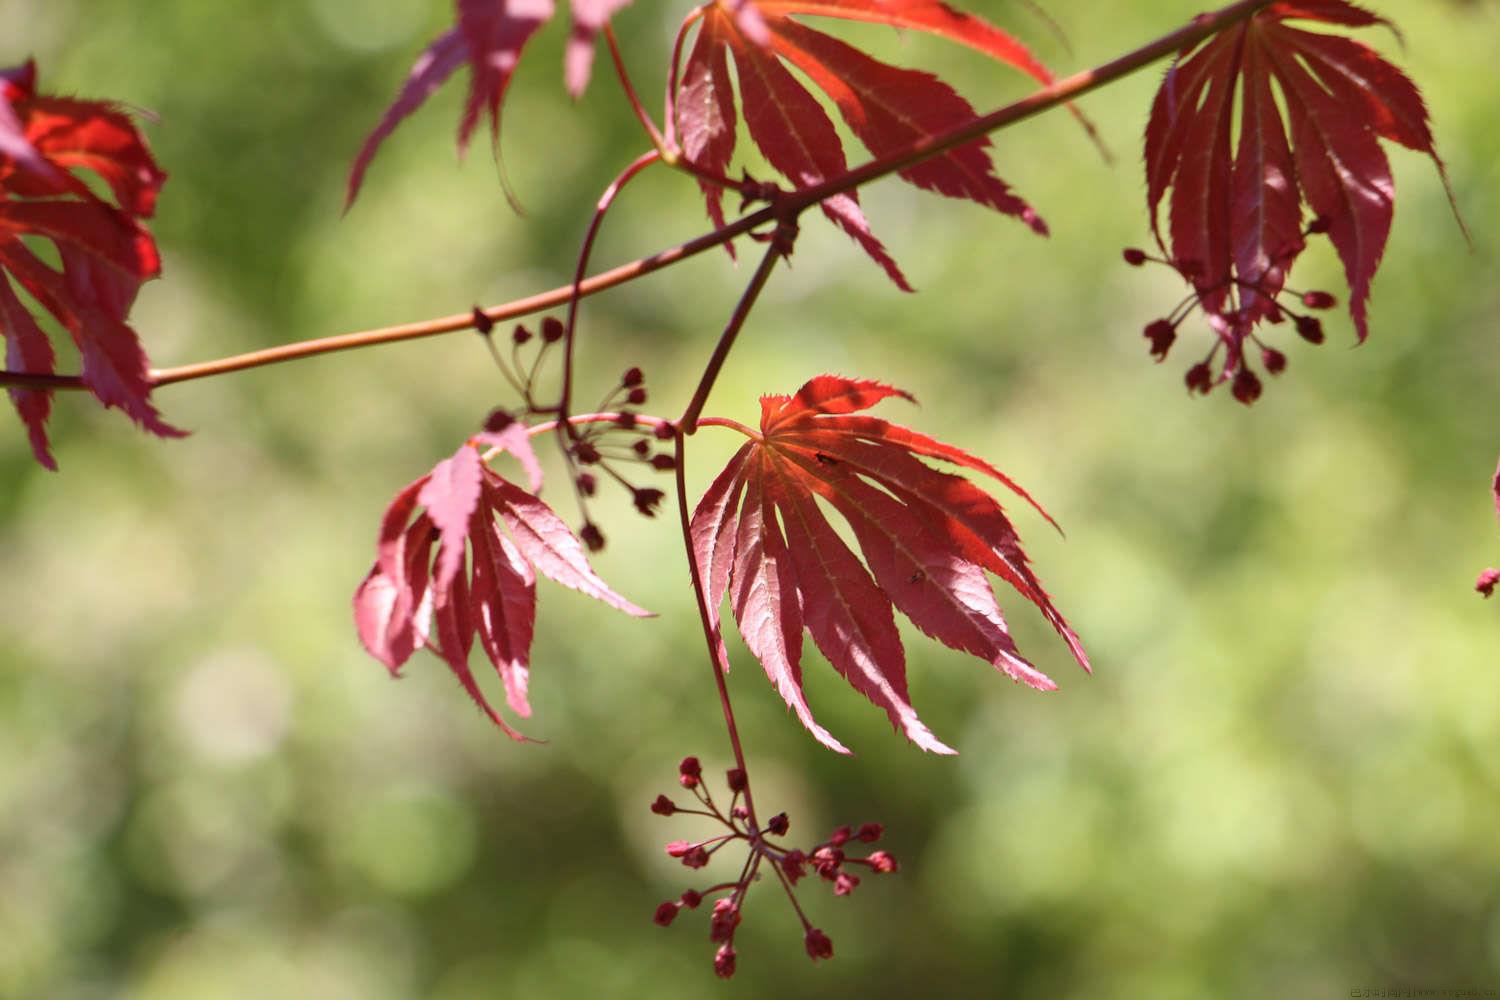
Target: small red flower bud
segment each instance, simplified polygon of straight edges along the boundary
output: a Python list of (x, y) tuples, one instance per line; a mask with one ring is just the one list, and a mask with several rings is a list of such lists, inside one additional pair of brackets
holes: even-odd
[(623, 429), (632, 429), (637, 426), (637, 418), (635, 413), (631, 411), (626, 410), (618, 413), (615, 418), (614, 423)]
[(1158, 362), (1165, 360), (1170, 349), (1176, 338), (1175, 326), (1167, 319), (1158, 319), (1144, 327), (1143, 336), (1151, 342), (1150, 354), (1157, 358)]
[(697, 786), (701, 777), (701, 765), (698, 758), (694, 756), (688, 756), (681, 761), (679, 767), (679, 781), (684, 788), (692, 788)]
[(573, 451), (579, 462), (586, 465), (599, 463), (601, 457), (599, 451), (590, 441), (579, 441), (573, 447)]
[(659, 440), (671, 440), (675, 435), (674, 427), (669, 423), (662, 423), (656, 425), (653, 430), (654, 436)]
[(630, 367), (623, 375), (621, 381), (623, 387), (631, 388), (643, 385), (644, 379), (641, 367)]
[(883, 834), (883, 825), (879, 823), (866, 823), (861, 826), (856, 835), (859, 840), (865, 843), (872, 843), (878, 841)]
[(482, 427), (485, 431), (491, 433), (497, 433), (504, 430), (511, 425), (516, 422), (516, 418), (505, 409), (497, 407), (488, 414)]
[(837, 896), (845, 896), (850, 894), (856, 888), (859, 883), (859, 878), (846, 872), (840, 871), (834, 879), (834, 894)]
[(726, 979), (731, 978), (735, 972), (736, 960), (736, 952), (730, 945), (724, 944), (717, 951), (713, 961), (715, 973), (718, 977)]
[(657, 471), (670, 471), (676, 469), (676, 461), (674, 456), (669, 454), (662, 453), (653, 456), (649, 462)]
[(748, 819), (750, 814), (748, 807), (740, 805), (733, 808), (731, 814), (735, 819), (744, 820)]
[(627, 396), (627, 401), (632, 405), (638, 406), (643, 404), (647, 401), (648, 395), (645, 388), (637, 387), (630, 390)]
[(743, 792), (747, 786), (747, 779), (745, 771), (739, 768), (730, 768), (726, 774), (726, 780), (729, 788), (732, 792), (739, 793)]
[(732, 898), (726, 897), (716, 901), (710, 923), (710, 940), (726, 942), (732, 939), (735, 929), (742, 920), (738, 905), (733, 902)]
[(1138, 267), (1144, 264), (1147, 259), (1147, 254), (1142, 249), (1132, 247), (1126, 248), (1122, 251), (1123, 258), (1127, 264)]
[(1490, 568), (1481, 573), (1477, 580), (1475, 589), (1485, 597), (1491, 597), (1500, 581), (1500, 569)]
[(873, 871), (879, 874), (886, 874), (893, 873), (899, 870), (899, 865), (896, 859), (885, 851), (877, 851), (870, 854), (867, 859)]
[(674, 814), (677, 808), (674, 802), (663, 794), (659, 794), (650, 807), (652, 812), (659, 815), (666, 816)]
[(594, 496), (597, 489), (597, 479), (592, 473), (581, 473), (576, 480), (576, 484), (579, 492), (585, 496)]
[(605, 539), (599, 528), (593, 522), (585, 522), (580, 531), (580, 537), (585, 543), (591, 552), (601, 551), (605, 545)]
[(523, 345), (530, 341), (533, 335), (529, 329), (522, 324), (517, 324), (513, 331), (512, 337), (513, 341), (516, 345)]
[(693, 850), (695, 845), (692, 842), (679, 840), (670, 842), (665, 845), (665, 851), (671, 857), (676, 858), (680, 858), (686, 855), (689, 851)]
[(682, 856), (681, 861), (683, 865), (691, 869), (699, 869), (707, 865), (710, 859), (706, 849), (700, 846), (692, 848)]
[(774, 816), (768, 821), (766, 826), (767, 832), (777, 836), (783, 836), (788, 832), (789, 826), (789, 821), (786, 813), (782, 812)]
[(806, 874), (806, 856), (802, 851), (794, 849), (785, 854), (780, 862), (782, 870), (790, 882), (794, 885)]
[(1330, 227), (1330, 221), (1326, 216), (1320, 215), (1310, 221), (1305, 231), (1310, 235), (1326, 233)]
[(660, 904), (656, 909), (653, 919), (656, 924), (663, 927), (669, 926), (675, 919), (679, 911), (679, 907), (677, 903), (669, 901)]
[(483, 336), (488, 336), (494, 328), (494, 321), (477, 306), (474, 306), (472, 316), (472, 324), (476, 331)]
[(1305, 340), (1314, 344), (1321, 344), (1325, 338), (1324, 332), (1320, 321), (1315, 317), (1303, 315), (1296, 317), (1295, 324), (1298, 334)]
[(832, 846), (838, 847), (848, 842), (852, 835), (851, 826), (845, 825), (837, 828), (832, 834), (829, 841)]
[(702, 895), (696, 891), (690, 889), (684, 891), (680, 897), (683, 905), (690, 909), (696, 909), (701, 903), (702, 899)]
[(1272, 375), (1279, 375), (1284, 371), (1287, 365), (1287, 358), (1282, 352), (1267, 347), (1262, 353), (1262, 361), (1267, 371)]
[(1236, 374), (1232, 383), (1232, 393), (1237, 400), (1246, 405), (1251, 405), (1259, 398), (1262, 388), (1259, 378), (1247, 368), (1242, 367)]
[(1212, 375), (1208, 364), (1203, 361), (1191, 367), (1187, 372), (1185, 378), (1186, 385), (1190, 392), (1197, 392), (1205, 395), (1210, 391), (1212, 384)]
[(643, 458), (650, 452), (650, 444), (644, 439), (639, 439), (632, 444), (632, 450), (639, 456)]
[(656, 508), (664, 498), (664, 491), (653, 488), (642, 488), (633, 490), (632, 495), (633, 504), (640, 513), (648, 517), (655, 517)]
[(810, 928), (806, 933), (804, 939), (806, 950), (810, 958), (814, 961), (831, 958), (833, 954), (833, 948), (831, 940), (820, 929)]
[(1337, 300), (1331, 293), (1324, 291), (1310, 291), (1302, 294), (1302, 304), (1311, 309), (1329, 309), (1337, 304)]
[(565, 329), (563, 323), (555, 317), (547, 317), (541, 322), (540, 334), (545, 343), (554, 343), (564, 337)]

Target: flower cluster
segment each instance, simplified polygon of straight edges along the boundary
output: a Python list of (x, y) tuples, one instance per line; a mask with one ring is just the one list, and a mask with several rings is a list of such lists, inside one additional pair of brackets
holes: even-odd
[(850, 895), (861, 880), (850, 868), (865, 868), (871, 874), (889, 874), (900, 870), (895, 858), (881, 849), (858, 858), (850, 853), (858, 845), (874, 844), (884, 833), (881, 823), (867, 823), (857, 828), (841, 825), (825, 840), (805, 850), (785, 846), (770, 839), (785, 837), (791, 824), (784, 811), (758, 826), (750, 801), (748, 779), (743, 769), (730, 769), (725, 779), (732, 796), (727, 810), (720, 809), (703, 779), (701, 765), (697, 757), (686, 757), (679, 766), (679, 784), (696, 798), (698, 807), (683, 807), (663, 793), (652, 802), (651, 811), (664, 817), (681, 813), (710, 817), (727, 831), (701, 841), (674, 840), (666, 845), (666, 852), (692, 870), (703, 868), (723, 847), (738, 842), (743, 844), (747, 853), (737, 880), (684, 891), (679, 898), (662, 902), (656, 909), (653, 921), (663, 927), (670, 925), (683, 909), (696, 909), (710, 899), (709, 940), (717, 945), (713, 961), (716, 974), (725, 979), (733, 975), (736, 967), (734, 936), (742, 918), (742, 909), (751, 883), (759, 879), (764, 866), (776, 876), (803, 926), (803, 947), (813, 962), (833, 957), (833, 943), (822, 930), (812, 925), (795, 896), (795, 885), (810, 873), (831, 884), (834, 896)]

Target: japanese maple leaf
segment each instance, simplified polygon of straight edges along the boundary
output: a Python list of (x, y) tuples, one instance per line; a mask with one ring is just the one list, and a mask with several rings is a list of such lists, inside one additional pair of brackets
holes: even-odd
[[(35, 374), (54, 374), (56, 352), (14, 285), (18, 285), (68, 331), (82, 356), (82, 381), (104, 405), (119, 407), (144, 428), (164, 437), (183, 434), (163, 421), (151, 403), (146, 354), (126, 317), (141, 283), (160, 274), (159, 257), (153, 238), (140, 220), (152, 216), (158, 191), (165, 179), (131, 119), (113, 104), (38, 95), (34, 63), (0, 71), (0, 331), (6, 342), (6, 369)], [(34, 456), (45, 466), (55, 469), (46, 430), (52, 395), (46, 390), (10, 389), (11, 398), (27, 428)], [(24, 242), (25, 236), (48, 240), (56, 247), (59, 268), (47, 263)], [(78, 171), (95, 174), (114, 198), (114, 204), (93, 192)]]
[[(498, 141), (501, 105), (525, 47), (537, 30), (555, 14), (555, 0), (455, 0), (457, 25), (434, 40), (415, 62), (404, 85), (356, 156), (347, 185), (346, 207), (355, 200), (369, 164), (385, 139), (464, 63), (470, 67), (470, 86), (458, 133), (458, 149), (463, 154), (483, 113), (488, 117), (493, 141)], [(582, 95), (590, 74), (596, 37), (614, 13), (628, 5), (632, 0), (571, 0), (572, 29), (565, 56), (565, 82), (574, 97)]]
[[(1394, 192), (1390, 166), (1378, 139), (1391, 140), (1430, 156), (1447, 183), (1421, 96), (1409, 78), (1367, 46), (1341, 35), (1293, 27), (1292, 20), (1359, 28), (1388, 22), (1346, 0), (1277, 2), (1243, 22), (1182, 53), (1158, 90), (1145, 135), (1147, 198), (1156, 238), (1175, 267), (1192, 283), (1196, 297), (1227, 350), (1220, 381), (1242, 369), (1244, 343), (1261, 320), (1281, 321), (1284, 309), (1276, 301), (1309, 234), (1326, 232), (1343, 264), (1350, 292), (1349, 307), (1360, 342), (1367, 338), (1370, 285), (1382, 256), (1393, 216)], [(1159, 208), (1170, 188), (1170, 218), (1165, 236), (1158, 220)], [(1321, 332), (1299, 325), (1309, 339), (1321, 340)], [(1304, 203), (1315, 221), (1304, 224)], [(1284, 362), (1268, 361), (1273, 373)]]
[[(718, 609), (726, 594), (743, 638), (784, 700), (818, 741), (841, 753), (848, 750), (815, 721), (802, 692), (801, 657), (804, 628), (835, 669), (858, 691), (886, 711), (894, 726), (925, 751), (952, 753), (919, 719), (908, 698), (904, 653), (892, 612), (898, 609), (925, 634), (990, 663), (1017, 681), (1048, 691), (1056, 684), (1019, 654), (985, 572), (994, 573), (1036, 606), (1065, 640), (1083, 669), (1090, 669), (1083, 648), (1031, 569), (1014, 528), (997, 501), (966, 479), (928, 466), (921, 458), (940, 460), (991, 476), (1032, 504), (1031, 497), (991, 465), (963, 450), (860, 412), (893, 395), (912, 400), (906, 392), (878, 383), (826, 375), (809, 380), (794, 396), (763, 396), (760, 433), (739, 450), (705, 493), (690, 523), (695, 555), (716, 634)], [(845, 519), (863, 556), (863, 563), (830, 524), (823, 503)]]
[[(480, 435), (399, 492), (385, 512), (379, 533), (376, 562), (354, 595), (355, 622), (362, 645), (395, 675), (418, 648), (428, 647), (442, 658), (474, 701), (509, 737), (524, 739), (488, 702), (468, 665), (475, 638), (501, 678), (508, 706), (523, 718), (531, 715), (527, 693), (536, 604), (536, 572), (633, 615), (651, 615), (612, 591), (588, 564), (582, 543), (553, 510), (533, 494), (540, 484), (539, 468), (522, 425), (516, 424), (499, 433)], [(531, 493), (505, 480), (483, 461), (474, 444), (492, 444), (517, 455), (530, 476)]]
[[(686, 158), (712, 173), (724, 175), (734, 155), (737, 118), (727, 62), (733, 57), (748, 134), (770, 163), (797, 188), (809, 188), (847, 171), (846, 157), (837, 130), (814, 94), (790, 70), (796, 69), (833, 102), (848, 127), (875, 156), (889, 155), (974, 120), (974, 108), (934, 74), (890, 66), (839, 40), (801, 24), (789, 15), (815, 15), (890, 25), (927, 32), (966, 44), (1043, 82), (1052, 80), (1047, 70), (1016, 40), (981, 19), (932, 0), (720, 0), (703, 8), (699, 33), (681, 71), (674, 100), (676, 124)], [(971, 200), (1019, 218), (1041, 234), (1047, 231), (1040, 217), (995, 174), (984, 137), (899, 172), (902, 178), (922, 189)], [(903, 290), (911, 290), (900, 269), (872, 233), (854, 192), (826, 199), (820, 207), (829, 218), (854, 238)], [(703, 182), (708, 213), (715, 225), (724, 225), (721, 187)]]

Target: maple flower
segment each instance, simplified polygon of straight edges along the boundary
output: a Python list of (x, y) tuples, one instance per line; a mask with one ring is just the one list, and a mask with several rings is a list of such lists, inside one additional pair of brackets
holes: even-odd
[(511, 738), (525, 739), (490, 705), (467, 664), (475, 637), (501, 678), (508, 706), (523, 718), (528, 716), (529, 654), (535, 618), (537, 572), (634, 616), (651, 615), (612, 591), (587, 563), (582, 543), (548, 505), (495, 473), (481, 458), (475, 444), (489, 444), (518, 457), (535, 491), (540, 485), (540, 469), (523, 425), (515, 423), (496, 433), (482, 433), (399, 492), (384, 514), (377, 544), (377, 561), (353, 597), (356, 626), (363, 646), (395, 675), (415, 650), (427, 646), (443, 659), (478, 706)]
[[(1292, 27), (1292, 21), (1360, 28), (1390, 22), (1346, 0), (1319, 0), (1315, 3), (1279, 2), (1179, 53), (1156, 95), (1145, 135), (1147, 198), (1154, 236), (1168, 262), (1193, 286), (1192, 302), (1202, 310), (1216, 337), (1206, 365), (1222, 350), (1217, 375), (1205, 380), (1195, 367), (1188, 386), (1202, 393), (1226, 381), (1240, 402), (1254, 402), (1260, 387), (1248, 373), (1245, 351), (1259, 325), (1293, 315), (1298, 334), (1313, 344), (1324, 339), (1319, 322), (1291, 311), (1278, 298), (1287, 292), (1309, 309), (1330, 309), (1337, 301), (1328, 291), (1291, 292), (1285, 286), (1288, 273), (1313, 236), (1327, 235), (1342, 262), (1350, 291), (1349, 308), (1359, 342), (1368, 336), (1367, 302), (1394, 216), (1394, 189), (1389, 162), (1379, 140), (1393, 141), (1431, 157), (1446, 188), (1446, 171), (1436, 151), (1423, 98), (1408, 77), (1372, 49), (1344, 35)], [(1126, 261), (1138, 265), (1148, 258), (1126, 250)], [(1170, 209), (1165, 232), (1160, 217), (1164, 202)], [(1303, 225), (1304, 203), (1313, 217)]]
[[(1500, 581), (1500, 569), (1490, 568), (1482, 572), (1477, 579), (1475, 589), (1485, 597), (1491, 597)], [(1497, 516), (1500, 516), (1500, 466), (1497, 467), (1492, 487)]]
[[(986, 574), (992, 572), (1039, 609), (1087, 671), (1088, 662), (1081, 645), (1031, 569), (1014, 528), (996, 500), (966, 479), (931, 467), (919, 458), (941, 460), (994, 478), (1034, 505), (1029, 496), (992, 465), (960, 449), (875, 417), (856, 414), (885, 399), (910, 395), (877, 382), (824, 375), (810, 380), (791, 396), (763, 396), (760, 433), (740, 449), (703, 496), (689, 526), (713, 630), (719, 629), (718, 608), (727, 595), (741, 634), (778, 692), (815, 739), (839, 753), (848, 750), (814, 719), (802, 691), (801, 657), (804, 628), (835, 669), (861, 694), (886, 711), (894, 727), (923, 750), (952, 754), (919, 719), (908, 698), (903, 647), (892, 614), (897, 608), (923, 632), (956, 649), (977, 656), (1015, 680), (1045, 691), (1057, 686), (1017, 651)], [(859, 559), (831, 526), (818, 501), (825, 501), (847, 521), (865, 560)]]
[[(160, 274), (159, 250), (143, 221), (153, 215), (158, 194), (165, 179), (130, 116), (113, 103), (47, 96), (37, 93), (35, 64), (0, 69), (0, 332), (6, 344), (5, 368), (42, 375), (55, 373), (55, 352), (45, 333), (11, 284), (12, 280), (67, 330), (81, 357), (83, 383), (104, 406), (120, 408), (142, 428), (162, 437), (180, 437), (185, 433), (163, 421), (151, 401), (147, 358), (137, 335), (125, 320), (142, 284)], [(12, 388), (8, 393), (27, 429), (34, 456), (44, 467), (56, 469), (46, 431), (52, 394), (46, 390)], [(27, 239), (47, 240), (54, 246), (60, 266), (55, 267), (27, 245)], [(86, 170), (102, 180), (114, 202), (97, 195), (77, 172)]]

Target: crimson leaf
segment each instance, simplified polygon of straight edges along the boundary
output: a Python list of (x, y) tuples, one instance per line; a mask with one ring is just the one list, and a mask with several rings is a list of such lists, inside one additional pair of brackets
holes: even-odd
[[(161, 436), (182, 436), (182, 432), (165, 423), (151, 403), (146, 354), (126, 318), (141, 283), (160, 274), (160, 260), (154, 240), (141, 221), (153, 214), (158, 191), (165, 180), (131, 118), (111, 103), (51, 97), (37, 94), (34, 64), (0, 70), (0, 332), (6, 341), (6, 368), (37, 375), (55, 373), (55, 351), (12, 284), (11, 279), (66, 329), (80, 352), (84, 385), (106, 406), (119, 407), (146, 429)], [(27, 428), (34, 455), (45, 466), (56, 469), (45, 430), (52, 395), (43, 389), (10, 389), (11, 398)], [(56, 247), (60, 268), (48, 264), (22, 241), (26, 237), (44, 238)], [(77, 171), (93, 172), (110, 191), (114, 204), (93, 193)]]
[[(985, 572), (994, 573), (1042, 611), (1087, 671), (1084, 649), (1031, 570), (1014, 529), (998, 502), (967, 479), (931, 467), (918, 456), (940, 460), (991, 476), (1033, 502), (997, 469), (963, 450), (878, 418), (857, 414), (888, 397), (910, 395), (881, 383), (824, 375), (810, 380), (793, 396), (763, 396), (760, 433), (740, 449), (702, 498), (691, 522), (693, 546), (716, 635), (718, 607), (727, 594), (741, 634), (783, 698), (818, 741), (841, 753), (848, 750), (815, 721), (802, 693), (801, 658), (803, 628), (834, 667), (859, 692), (886, 711), (894, 726), (924, 750), (952, 753), (919, 719), (908, 698), (904, 653), (892, 614), (898, 609), (927, 635), (992, 664), (1014, 679), (1045, 691), (1057, 686), (1017, 651)], [(827, 521), (824, 503), (846, 520), (864, 557), (862, 562)]]

